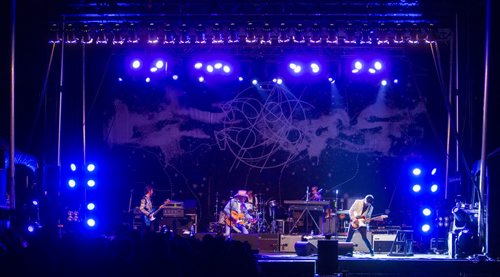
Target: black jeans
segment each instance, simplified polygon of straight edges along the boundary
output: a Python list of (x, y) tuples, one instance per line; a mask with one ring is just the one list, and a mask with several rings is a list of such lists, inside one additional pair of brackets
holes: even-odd
[(373, 250), (370, 242), (367, 238), (367, 227), (360, 227), (357, 229), (352, 228), (352, 226), (349, 226), (348, 235), (346, 241), (346, 242), (350, 242), (351, 241), (355, 231), (357, 230), (359, 231), (361, 235), (363, 240), (365, 243), (371, 254), (373, 254)]

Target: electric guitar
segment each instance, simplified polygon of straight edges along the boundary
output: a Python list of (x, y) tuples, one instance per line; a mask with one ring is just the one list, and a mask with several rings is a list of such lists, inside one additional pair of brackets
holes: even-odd
[(236, 227), (241, 225), (246, 227), (248, 230), (251, 226), (251, 222), (248, 221), (243, 213), (237, 213), (239, 212), (233, 210), (232, 212), (231, 210), (231, 215), (230, 217), (226, 215), (225, 222), (226, 224), (234, 229), (238, 229)]
[(386, 218), (388, 218), (388, 215), (382, 215), (374, 217), (370, 218), (366, 218), (365, 216), (359, 216), (351, 220), (351, 226), (353, 229), (357, 229), (361, 226), (359, 225), (363, 225), (371, 221), (381, 221)]
[(155, 216), (156, 214), (164, 208), (167, 207), (165, 206), (171, 202), (170, 199), (167, 199), (162, 205), (157, 208), (159, 209), (153, 209), (151, 213), (147, 215), (144, 215), (144, 219), (146, 226), (150, 226), (151, 222), (152, 222), (156, 219)]

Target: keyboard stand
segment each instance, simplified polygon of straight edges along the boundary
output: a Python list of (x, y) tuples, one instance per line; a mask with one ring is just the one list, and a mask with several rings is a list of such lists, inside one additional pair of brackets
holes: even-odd
[(298, 218), (295, 222), (292, 228), (291, 227), (288, 234), (291, 234), (293, 231), (297, 226), (299, 222), (304, 216), (307, 213), (305, 220), (306, 218), (305, 228), (307, 234), (308, 223), (307, 219), (311, 218), (312, 220), (312, 221), (317, 229), (319, 234), (321, 234), (322, 233), (320, 228), (318, 224), (311, 213), (311, 212), (309, 209), (309, 201), (306, 200), (306, 204), (304, 209)]

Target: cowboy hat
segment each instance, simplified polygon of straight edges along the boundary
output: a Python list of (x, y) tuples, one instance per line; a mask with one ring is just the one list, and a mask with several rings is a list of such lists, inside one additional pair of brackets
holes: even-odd
[(247, 191), (245, 190), (239, 190), (234, 196), (234, 197), (238, 197), (239, 196), (248, 198)]

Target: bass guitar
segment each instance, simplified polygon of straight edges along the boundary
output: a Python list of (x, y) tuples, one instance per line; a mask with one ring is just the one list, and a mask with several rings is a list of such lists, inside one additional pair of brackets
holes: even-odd
[(156, 219), (155, 216), (156, 214), (164, 208), (171, 202), (170, 199), (167, 199), (162, 205), (157, 208), (159, 209), (153, 209), (152, 212), (147, 215), (144, 215), (144, 219), (146, 226), (150, 226), (151, 222), (152, 222)]
[(373, 221), (381, 221), (386, 218), (388, 218), (388, 215), (381, 215), (379, 216), (374, 217), (370, 218), (366, 218), (365, 216), (359, 216), (351, 220), (351, 227), (354, 229), (358, 229), (361, 225), (363, 226), (367, 224), (368, 222)]

